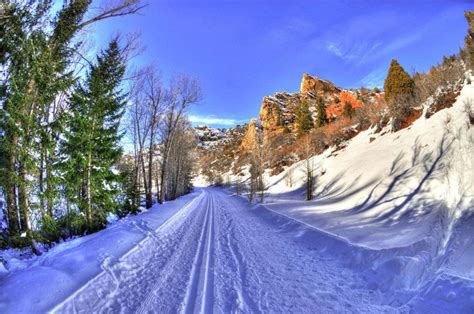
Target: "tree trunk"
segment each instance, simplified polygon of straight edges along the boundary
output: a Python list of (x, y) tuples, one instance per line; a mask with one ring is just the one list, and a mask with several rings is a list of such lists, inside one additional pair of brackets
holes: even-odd
[(160, 190), (161, 192), (160, 185), (160, 170), (158, 166), (158, 163), (156, 163), (155, 181), (155, 184), (157, 188), (157, 193), (156, 197), (158, 204), (160, 200)]
[(136, 157), (135, 160), (133, 178), (133, 194), (132, 207), (135, 211), (139, 206), (140, 200), (140, 195), (139, 176), (139, 162)]
[(21, 182), (18, 187), (18, 197), (20, 216), (21, 231), (27, 231), (31, 230), (31, 225), (29, 217), (28, 208), (28, 200), (27, 181), (26, 172), (23, 164), (20, 164), (19, 168), (19, 172), (21, 180)]
[(18, 136), (15, 134), (9, 134), (8, 135), (9, 131), (5, 136), (10, 139), (10, 145), (11, 145), (8, 149), (8, 153), (9, 155), (6, 159), (6, 176), (5, 180), (6, 200), (6, 208), (8, 215), (9, 236), (18, 235), (19, 231), (18, 209), (17, 204), (17, 197), (15, 181), (16, 171), (15, 167), (16, 159), (15, 150), (18, 140)]
[(142, 176), (145, 192), (145, 196), (147, 195), (148, 191), (148, 185), (146, 173), (146, 170), (144, 162), (143, 154), (141, 151), (140, 156), (140, 157), (142, 172)]
[(85, 191), (84, 189), (85, 194), (86, 204), (85, 209), (86, 213), (86, 220), (88, 228), (91, 227), (92, 220), (91, 205), (91, 153), (89, 153), (87, 167), (85, 177)]
[(166, 156), (163, 156), (163, 160), (162, 163), (160, 180), (159, 203), (162, 204), (164, 203), (165, 193), (166, 187), (165, 189), (166, 170), (167, 164), (167, 160)]
[(45, 162), (45, 152), (46, 151), (42, 150), (41, 155), (39, 173), (38, 183), (39, 185), (39, 190), (40, 206), (41, 212), (43, 216), (46, 211), (45, 182), (44, 174)]
[[(54, 187), (51, 181), (52, 181), (52, 167), (51, 162), (46, 162), (46, 184), (47, 182), (46, 189), (46, 201), (47, 211), (50, 216), (53, 217), (53, 212), (54, 198), (52, 189), (54, 189)], [(46, 155), (46, 160), (48, 160), (48, 152)]]
[(148, 156), (148, 180), (147, 185), (148, 189), (146, 192), (146, 208), (150, 208), (152, 205), (152, 199), (153, 201), (152, 194), (152, 183), (153, 157), (153, 153), (154, 153), (153, 148), (153, 144), (154, 138), (153, 133), (154, 131), (152, 129), (152, 133), (150, 137), (150, 142)]

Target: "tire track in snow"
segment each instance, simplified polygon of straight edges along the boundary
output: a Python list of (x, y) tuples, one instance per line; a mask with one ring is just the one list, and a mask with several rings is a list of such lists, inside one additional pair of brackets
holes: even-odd
[[(87, 289), (65, 307), (60, 308), (61, 312), (124, 313), (146, 312), (161, 313), (176, 312), (193, 313), (230, 312), (234, 313), (267, 312), (311, 312), (316, 308), (322, 312), (356, 312), (364, 310), (368, 312), (387, 312), (388, 308), (377, 304), (377, 296), (371, 291), (353, 286), (350, 282), (358, 282), (362, 277), (331, 259), (325, 258), (324, 252), (308, 247), (278, 222), (263, 220), (260, 214), (238, 199), (231, 198), (219, 190), (210, 188), (203, 192), (199, 202), (184, 211), (166, 227), (142, 244), (125, 258), (109, 259), (109, 265), (101, 277), (89, 283)], [(114, 287), (115, 282), (120, 286)]]
[[(245, 312), (253, 312), (260, 309), (249, 294), (247, 290), (244, 286), (247, 280), (248, 274), (248, 267), (237, 242), (235, 234), (235, 229), (236, 225), (230, 216), (226, 211), (227, 209), (220, 202), (218, 196), (216, 200), (218, 211), (218, 220), (219, 232), (216, 237), (219, 241), (219, 256), (231, 264), (227, 266), (225, 261), (223, 261), (222, 270), (227, 273), (228, 279), (226, 280), (231, 280), (232, 290), (235, 294), (237, 299), (236, 306), (232, 308), (232, 312), (238, 311)], [(221, 286), (217, 289), (224, 291), (229, 285), (228, 281), (223, 287)]]
[[(108, 304), (107, 300), (112, 298), (119, 286), (117, 286), (108, 291), (107, 295), (99, 295), (97, 290), (94, 288), (96, 282), (105, 281), (108, 276), (115, 282), (116, 277), (111, 268), (120, 267), (129, 258), (145, 249), (148, 242), (152, 240), (161, 240), (155, 235), (161, 232), (165, 233), (166, 230), (175, 228), (183, 223), (188, 215), (189, 217), (189, 210), (198, 206), (202, 201), (205, 195), (205, 192), (201, 192), (201, 194), (186, 204), (174, 214), (170, 217), (151, 234), (150, 231), (144, 232), (143, 228), (138, 228), (138, 230), (143, 231), (146, 236), (127, 252), (118, 259), (117, 263), (109, 267), (105, 267), (104, 263), (111, 259), (108, 256), (101, 265), (102, 271), (85, 283), (67, 298), (50, 310), (50, 312), (55, 313), (67, 312), (78, 313), (76, 300), (82, 300), (81, 294), (87, 294), (90, 290), (96, 294), (96, 301), (88, 306), (94, 313), (104, 309)], [(166, 244), (160, 244), (159, 247), (166, 246)], [(102, 306), (101, 302), (106, 302), (106, 304)], [(133, 224), (133, 227), (137, 227), (138, 225)]]
[(205, 313), (209, 313), (213, 311), (214, 267), (214, 207), (215, 205), (211, 193), (207, 194), (209, 202), (206, 208), (206, 219), (198, 243), (198, 248), (194, 260), (190, 278), (184, 301), (182, 304), (182, 311), (185, 313), (192, 313), (196, 312)]
[[(173, 275), (173, 269), (179, 262), (183, 260), (183, 253), (186, 253), (183, 248), (179, 247), (167, 262), (165, 266), (160, 270), (159, 276), (156, 276), (155, 281), (145, 298), (138, 309), (137, 309), (136, 313), (146, 313), (153, 309), (153, 304), (155, 304), (159, 301), (156, 292), (168, 281), (169, 277)], [(188, 240), (185, 236), (178, 244), (184, 244)], [(206, 224), (207, 216), (207, 211), (204, 214), (204, 225)], [(208, 202), (207, 198), (203, 205), (207, 208), (209, 207)], [(197, 223), (199, 217), (194, 217), (193, 221), (196, 225)], [(187, 235), (191, 234), (191, 232), (188, 232)]]

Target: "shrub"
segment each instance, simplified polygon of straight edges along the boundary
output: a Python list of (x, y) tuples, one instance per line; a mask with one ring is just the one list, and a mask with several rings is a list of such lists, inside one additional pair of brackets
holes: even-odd
[(390, 116), (392, 119), (392, 127), (394, 131), (400, 130), (404, 124), (408, 117), (410, 117), (414, 111), (414, 107), (416, 104), (415, 98), (411, 95), (400, 95), (393, 99), (392, 103), (389, 107)]
[(41, 242), (51, 243), (54, 242), (58, 242), (61, 238), (62, 234), (61, 229), (57, 221), (52, 217), (48, 215), (43, 215), (43, 216), (40, 223), (41, 228), (40, 229)]
[(375, 101), (371, 104), (367, 104), (361, 107), (356, 109), (353, 116), (353, 122), (358, 125), (358, 130), (363, 130), (368, 128), (374, 125), (381, 125), (383, 121), (387, 114), (387, 104), (384, 99), (385, 98), (380, 97), (376, 97)]
[(84, 215), (73, 210), (70, 210), (63, 216), (59, 218), (57, 224), (62, 231), (64, 239), (65, 238), (77, 235), (84, 235), (87, 231), (87, 227), (86, 220)]
[(313, 128), (313, 121), (310, 110), (308, 104), (306, 100), (302, 100), (300, 104), (298, 106), (296, 114), (296, 124), (298, 135), (299, 136), (301, 136), (306, 133), (311, 129)]
[(354, 111), (353, 107), (352, 106), (349, 102), (345, 102), (344, 109), (344, 116), (350, 119), (352, 119), (352, 118)]
[(311, 135), (311, 145), (312, 145), (314, 149), (314, 153), (318, 154), (323, 152), (329, 145), (327, 136), (324, 130), (322, 129), (316, 129)]
[(459, 88), (464, 74), (464, 66), (460, 57), (455, 55), (444, 57), (442, 63), (432, 67), (427, 73), (415, 73), (414, 79), (416, 90), (416, 94), (420, 101), (421, 102), (425, 101), (431, 96), (441, 96), (444, 94), (452, 92)]
[(12, 236), (8, 239), (10, 239), (11, 247), (16, 248), (23, 248), (30, 247), (31, 245), (31, 239), (28, 237), (27, 236), (15, 235), (16, 236)]

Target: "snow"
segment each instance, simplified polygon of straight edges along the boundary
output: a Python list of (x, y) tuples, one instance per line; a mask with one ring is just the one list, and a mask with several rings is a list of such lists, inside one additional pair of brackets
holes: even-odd
[[(60, 249), (48, 252), (36, 266), (12, 274), (1, 282), (1, 313), (50, 311), (54, 313), (85, 312), (202, 312), (310, 312), (316, 309), (323, 312), (370, 312), (374, 313), (408, 311), (407, 298), (403, 293), (386, 294), (378, 284), (379, 278), (385, 278), (385, 273), (375, 273), (368, 267), (370, 255), (362, 251), (359, 255), (353, 254), (350, 262), (342, 257), (359, 250), (329, 235), (290, 220), (258, 206), (251, 206), (244, 200), (214, 188), (207, 188), (187, 198), (193, 200), (176, 212), (166, 220), (161, 216), (159, 208), (149, 211), (149, 216), (123, 223), (133, 230), (118, 228), (113, 233), (111, 228), (97, 234), (91, 239), (80, 239), (61, 245)], [(155, 219), (159, 220), (159, 224), (150, 225)], [(390, 264), (384, 269), (397, 268)], [(137, 232), (146, 236), (136, 238)], [(148, 224), (143, 223), (142, 219), (147, 219)]]
[[(316, 196), (314, 201), (305, 201), (304, 176), (304, 161), (293, 165), (277, 176), (266, 176), (267, 194), (264, 207), (281, 216), (334, 237), (359, 252), (340, 256), (354, 264), (354, 258), (364, 251), (374, 272), (387, 278), (377, 278), (377, 287), (386, 291), (403, 291), (412, 296), (414, 291), (418, 292), (411, 305), (419, 312), (441, 311), (473, 313), (474, 309), (474, 157), (474, 127), (469, 125), (467, 111), (474, 101), (474, 86), (466, 85), (452, 108), (443, 110), (426, 119), (423, 115), (410, 127), (394, 133), (388, 128), (377, 134), (373, 128), (360, 133), (339, 150), (332, 148), (310, 160), (316, 169)], [(287, 185), (290, 174), (296, 183), (291, 188)], [(328, 252), (338, 251), (333, 246)]]
[(44, 312), (50, 309), (61, 300), (67, 297), (103, 270), (104, 264), (113, 256), (122, 256), (135, 247), (139, 246), (153, 235), (154, 231), (171, 218), (180, 209), (197, 198), (200, 193), (196, 192), (183, 197), (176, 201), (167, 203), (159, 207), (155, 206), (147, 212), (136, 216), (130, 216), (116, 222), (104, 230), (96, 233), (59, 244), (43, 255), (26, 259), (22, 259), (11, 251), (2, 251), (2, 255), (8, 262), (6, 266), (7, 271), (0, 272), (0, 313), (23, 313)]
[(376, 313), (432, 312), (443, 311), (469, 314), (474, 308), (474, 286), (471, 281), (444, 273), (435, 277), (426, 285), (419, 285), (424, 277), (432, 278), (425, 242), (416, 243), (412, 247), (377, 250), (354, 245), (346, 240), (271, 210), (260, 204), (254, 205), (221, 189), (208, 187), (140, 215), (127, 218), (98, 233), (61, 244), (42, 256), (32, 265), (24, 269), (11, 272), (0, 277), (0, 312), (5, 313), (49, 311), (53, 313), (87, 312), (113, 313), (146, 312), (204, 312), (312, 312), (316, 309), (321, 312), (353, 312)]

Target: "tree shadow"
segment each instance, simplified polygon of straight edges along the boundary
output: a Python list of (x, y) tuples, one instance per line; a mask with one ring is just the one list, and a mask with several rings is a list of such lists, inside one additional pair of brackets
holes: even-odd
[(438, 147), (438, 151), (435, 158), (431, 163), (432, 156), (431, 152), (424, 155), (420, 162), (422, 162), (425, 173), (413, 191), (412, 191), (406, 195), (404, 200), (398, 205), (397, 205), (391, 210), (383, 214), (376, 219), (376, 221), (382, 221), (387, 219), (398, 214), (421, 192), (423, 187), (433, 176), (436, 171), (441, 169), (442, 165), (441, 161), (451, 146), (454, 141), (447, 142), (446, 136), (444, 135)]
[[(422, 211), (408, 212), (400, 215), (407, 206), (418, 196), (423, 192), (423, 188), (430, 179), (434, 177), (436, 172), (442, 169), (442, 161), (450, 147), (453, 141), (448, 142), (444, 134), (437, 149), (436, 156), (433, 161), (433, 152), (429, 152), (423, 153), (423, 149), (417, 137), (412, 150), (413, 154), (410, 160), (410, 164), (403, 162), (405, 156), (401, 151), (394, 160), (390, 168), (389, 174), (392, 178), (381, 195), (375, 199), (372, 198), (375, 193), (382, 185), (384, 179), (380, 180), (371, 190), (363, 202), (355, 206), (344, 211), (345, 215), (357, 215), (375, 209), (380, 206), (389, 203), (402, 199), (401, 203), (394, 206), (389, 210), (351, 225), (351, 226), (362, 225), (370, 222), (383, 223), (393, 222), (398, 214), (397, 220), (408, 219), (412, 216), (420, 217), (427, 214), (436, 207), (427, 199), (421, 198), (417, 200), (417, 204), (413, 204), (414, 207), (422, 208)], [(406, 181), (413, 176), (415, 171), (419, 166), (423, 167), (424, 173), (420, 180), (412, 191), (403, 194), (397, 193), (398, 188), (403, 185)]]

